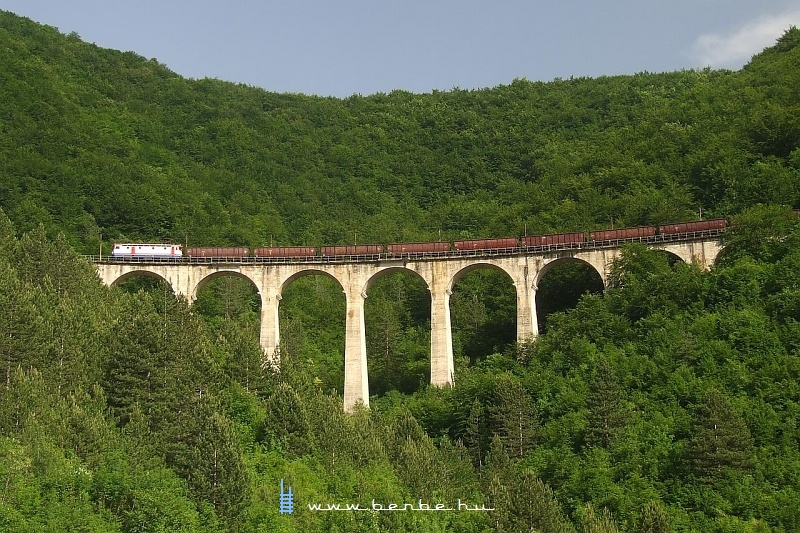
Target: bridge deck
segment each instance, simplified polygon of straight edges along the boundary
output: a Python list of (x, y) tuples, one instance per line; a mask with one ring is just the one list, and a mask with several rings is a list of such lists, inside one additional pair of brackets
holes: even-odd
[(517, 341), (524, 342), (538, 336), (536, 297), (540, 279), (552, 268), (566, 261), (580, 261), (594, 269), (604, 284), (608, 283), (611, 266), (625, 244), (637, 242), (672, 253), (687, 263), (695, 261), (706, 269), (713, 265), (721, 249), (721, 229), (689, 233), (665, 234), (625, 239), (527, 247), (518, 247), (488, 250), (451, 251), (429, 254), (382, 254), (350, 256), (321, 256), (298, 258), (245, 258), (229, 259), (186, 257), (181, 258), (111, 257), (92, 257), (101, 280), (110, 287), (132, 275), (150, 275), (161, 279), (171, 286), (175, 294), (185, 296), (190, 303), (206, 283), (219, 276), (234, 275), (249, 279), (261, 298), (260, 342), (265, 356), (265, 365), (277, 365), (280, 357), (279, 305), (285, 287), (302, 275), (327, 274), (340, 285), (345, 295), (345, 378), (344, 407), (350, 412), (358, 402), (368, 405), (369, 399), (365, 334), (364, 303), (372, 283), (384, 275), (404, 269), (422, 279), (430, 292), (431, 310), (431, 385), (450, 386), (454, 384), (454, 365), (450, 310), (450, 297), (454, 284), (466, 273), (476, 268), (495, 268), (508, 274), (517, 294)]
[(566, 250), (594, 250), (608, 248), (616, 248), (629, 243), (641, 243), (655, 245), (665, 243), (688, 242), (720, 237), (725, 230), (717, 229), (686, 233), (664, 234), (644, 237), (536, 246), (524, 246), (508, 248), (416, 253), (388, 253), (361, 255), (311, 256), (299, 257), (247, 257), (225, 258), (201, 257), (121, 257), (90, 255), (83, 256), (92, 263), (105, 264), (131, 263), (138, 264), (197, 264), (201, 265), (216, 264), (277, 264), (296, 263), (319, 264), (369, 262), (404, 259), (410, 260), (458, 258), (467, 257), (499, 257), (551, 252)]

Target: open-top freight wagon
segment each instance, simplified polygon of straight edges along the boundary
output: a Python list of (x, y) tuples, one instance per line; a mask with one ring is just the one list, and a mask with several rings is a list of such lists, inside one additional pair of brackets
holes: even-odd
[(727, 219), (711, 219), (707, 220), (696, 221), (680, 223), (662, 224), (658, 226), (659, 234), (665, 235), (674, 234), (705, 232), (725, 229), (728, 224)]
[(454, 244), (455, 251), (472, 251), (487, 250), (491, 251), (506, 250), (512, 250), (518, 247), (519, 243), (518, 238), (495, 238), (491, 239), (479, 239), (455, 241)]
[(250, 249), (247, 247), (193, 247), (187, 249), (187, 257), (204, 258), (231, 259), (240, 259), (250, 257)]
[(538, 235), (524, 236), (521, 241), (523, 246), (527, 248), (549, 246), (579, 244), (585, 242), (585, 233), (581, 232), (575, 233), (552, 234), (542, 235)]
[(589, 233), (589, 241), (605, 241), (622, 240), (642, 238), (653, 237), (656, 233), (656, 228), (653, 226), (644, 226), (640, 227), (624, 228), (605, 230), (593, 231)]
[(546, 247), (557, 247), (572, 248), (587, 245), (604, 246), (616, 241), (659, 240), (659, 236), (673, 236), (698, 234), (711, 235), (725, 229), (728, 224), (727, 219), (712, 219), (698, 221), (592, 231), (588, 233), (580, 232), (513, 237), (448, 241), (381, 244), (310, 246), (256, 247), (252, 249), (245, 247), (197, 247), (187, 248), (184, 255), (181, 245), (163, 244), (115, 244), (111, 257), (121, 260), (128, 258), (141, 259), (176, 259), (180, 257), (211, 259), (221, 261), (242, 261), (248, 259), (252, 261), (268, 262), (272, 260), (312, 260), (326, 258), (400, 258), (421, 257), (454, 253), (472, 254), (484, 252), (489, 253), (518, 253), (525, 250)]
[(383, 253), (383, 245), (377, 244), (366, 244), (364, 245), (352, 245), (330, 246), (323, 246), (320, 250), (320, 255), (323, 257), (358, 256), (366, 256), (379, 255)]
[(395, 256), (428, 255), (445, 253), (451, 251), (451, 243), (442, 241), (440, 242), (428, 242), (406, 243), (397, 243), (387, 245), (387, 254)]
[(287, 247), (257, 247), (253, 250), (255, 258), (314, 258), (317, 254), (317, 250), (315, 247), (307, 246), (289, 246)]

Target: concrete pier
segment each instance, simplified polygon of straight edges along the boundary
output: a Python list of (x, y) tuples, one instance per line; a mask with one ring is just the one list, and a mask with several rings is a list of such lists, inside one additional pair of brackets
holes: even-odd
[[(564, 262), (583, 262), (597, 271), (604, 284), (608, 284), (610, 262), (620, 254), (621, 246), (592, 247), (497, 255), (450, 255), (405, 261), (390, 257), (385, 260), (326, 262), (212, 264), (104, 262), (96, 265), (101, 280), (110, 286), (136, 275), (154, 276), (167, 282), (176, 294), (186, 296), (191, 303), (201, 288), (212, 279), (221, 276), (237, 276), (249, 280), (259, 293), (261, 300), (260, 342), (264, 352), (264, 365), (275, 365), (279, 363), (280, 332), (278, 311), (283, 290), (294, 280), (304, 275), (323, 274), (337, 281), (346, 296), (346, 330), (344, 380), (344, 409), (350, 411), (360, 402), (368, 407), (369, 399), (364, 317), (364, 302), (370, 286), (382, 276), (394, 272), (410, 272), (424, 281), (431, 295), (431, 384), (438, 386), (454, 386), (454, 370), (450, 302), (453, 285), (466, 273), (479, 268), (492, 268), (506, 273), (513, 283), (517, 294), (517, 342), (523, 342), (537, 336), (536, 293), (540, 280), (550, 268)], [(694, 261), (708, 269), (714, 262), (721, 249), (719, 239), (707, 238), (664, 243), (650, 243), (651, 247), (673, 254), (686, 262)]]

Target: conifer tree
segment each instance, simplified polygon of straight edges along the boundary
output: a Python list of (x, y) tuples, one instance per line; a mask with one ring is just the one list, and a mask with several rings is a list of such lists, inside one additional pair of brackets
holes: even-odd
[(482, 404), (476, 397), (471, 405), (466, 423), (465, 439), (465, 443), (472, 453), (473, 463), (477, 468), (482, 469), (485, 450), (485, 444), (487, 425), (485, 418), (485, 411)]
[(491, 449), (488, 455), (486, 472), (490, 476), (487, 490), (493, 507), (492, 517), (496, 530), (512, 532), (523, 531), (538, 531), (552, 533), (571, 533), (575, 530), (565, 517), (551, 488), (537, 478), (534, 472), (529, 469), (521, 471), (517, 470), (506, 453), (501, 440), (497, 436), (492, 440)]
[(407, 440), (420, 441), (425, 434), (424, 430), (408, 408), (404, 406), (390, 419), (388, 429), (392, 438), (392, 445), (390, 448), (390, 453), (399, 451)]
[(619, 531), (609, 510), (605, 507), (599, 515), (591, 504), (586, 504), (581, 522), (581, 533), (618, 533)]
[(16, 367), (0, 388), (0, 434), (21, 436), (27, 434), (37, 434), (39, 429), (53, 423), (55, 419), (53, 406), (56, 402), (52, 388), (48, 386), (42, 375), (36, 368), (24, 370), (20, 367)]
[(14, 227), (12, 223), (1, 207), (0, 210), (0, 257), (11, 257), (14, 255), (17, 244)]
[(264, 435), (268, 438), (274, 438), (280, 443), (283, 450), (288, 456), (302, 456), (313, 449), (313, 440), (307, 412), (303, 401), (296, 391), (289, 385), (281, 382), (265, 403)]
[(217, 517), (232, 530), (243, 518), (240, 516), (250, 497), (249, 478), (243, 459), (243, 452), (232, 423), (224, 416), (210, 408), (209, 402), (199, 402), (189, 424), (193, 434), (187, 435), (190, 445), (186, 462), (176, 465), (189, 482), (189, 487), (195, 497), (211, 503), (216, 511)]
[(1, 378), (3, 383), (7, 386), (16, 367), (27, 369), (44, 366), (42, 359), (48, 348), (47, 325), (37, 310), (41, 294), (39, 290), (20, 280), (15, 271), (5, 259), (0, 257), (0, 331), (0, 364), (3, 370)]
[(370, 357), (370, 390), (380, 394), (392, 389), (397, 389), (401, 382), (403, 366), (398, 346), (402, 329), (402, 301), (394, 301), (384, 298), (373, 299), (369, 297), (366, 301), (365, 311), (368, 319), (366, 326), (366, 338), (367, 352)]
[(438, 475), (437, 450), (431, 438), (424, 434), (421, 439), (417, 440), (408, 439), (401, 445), (397, 469), (399, 474), (406, 484), (412, 488), (414, 494), (425, 499), (433, 498), (434, 494), (434, 489), (441, 484), (441, 479)]
[(45, 309), (47, 313), (45, 319), (49, 321), (52, 338), (47, 370), (59, 392), (67, 393), (81, 389), (90, 390), (93, 385), (102, 382), (102, 367), (109, 358), (105, 320), (108, 316), (105, 298), (91, 294), (63, 295)]
[(515, 519), (512, 523), (514, 527), (507, 530), (526, 531), (539, 531), (551, 533), (571, 533), (575, 530), (565, 517), (557, 500), (551, 488), (535, 476), (533, 471), (528, 469), (517, 475), (513, 492), (513, 506), (515, 510)]
[(79, 258), (67, 241), (64, 235), (59, 233), (54, 240), (48, 239), (44, 227), (40, 224), (37, 228), (23, 235), (19, 241), (16, 252), (19, 274), (22, 279), (36, 285), (41, 284), (48, 280), (58, 296), (66, 294), (74, 294), (87, 290), (86, 281), (96, 279), (92, 266)]
[(245, 391), (256, 393), (261, 393), (266, 384), (263, 363), (264, 354), (258, 342), (258, 338), (234, 320), (223, 319), (219, 327), (215, 345), (220, 349), (224, 350), (226, 359), (224, 370), (228, 378), (240, 384)]
[(477, 475), (472, 463), (470, 453), (460, 439), (454, 444), (445, 436), (439, 440), (437, 453), (439, 470), (431, 474), (436, 476), (440, 493), (445, 494), (447, 500), (454, 501), (458, 498), (464, 499), (477, 490)]
[(486, 466), (481, 473), (485, 491), (489, 498), (491, 505), (495, 510), (491, 516), (495, 531), (505, 531), (504, 527), (511, 519), (513, 515), (512, 502), (512, 492), (513, 488), (509, 486), (509, 481), (512, 474), (511, 462), (500, 438), (496, 434), (491, 441), (486, 458)]
[(692, 431), (687, 450), (687, 458), (692, 471), (703, 483), (712, 483), (720, 478), (727, 469), (744, 470), (751, 466), (750, 458), (753, 442), (748, 428), (744, 421), (721, 392), (715, 389), (711, 389), (706, 392), (704, 401), (693, 412)]
[(492, 413), (495, 425), (502, 440), (509, 456), (522, 459), (533, 444), (538, 424), (533, 401), (518, 379), (509, 374), (504, 374), (495, 384), (496, 403), (492, 408)]
[(651, 501), (646, 504), (643, 509), (636, 529), (637, 533), (669, 533), (672, 531), (667, 513), (661, 505), (656, 501)]
[(135, 406), (143, 413), (151, 430), (160, 408), (156, 393), (159, 389), (156, 374), (159, 367), (159, 354), (161, 350), (161, 328), (152, 303), (146, 295), (140, 294), (126, 299), (119, 311), (126, 319), (119, 318), (110, 335), (111, 350), (114, 355), (108, 362), (104, 375), (103, 386), (106, 392), (109, 405), (123, 425), (127, 423)]
[(615, 437), (627, 422), (624, 402), (625, 396), (612, 365), (603, 357), (598, 362), (591, 379), (587, 398), (588, 416), (585, 441), (589, 445), (595, 445), (610, 449)]

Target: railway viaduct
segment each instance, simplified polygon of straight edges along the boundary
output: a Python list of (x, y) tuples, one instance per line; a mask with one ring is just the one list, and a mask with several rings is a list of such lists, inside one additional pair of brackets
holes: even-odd
[[(420, 277), (427, 286), (431, 297), (431, 385), (451, 387), (454, 383), (454, 365), (449, 301), (453, 285), (465, 274), (479, 268), (498, 268), (511, 278), (517, 294), (517, 341), (522, 342), (537, 336), (536, 294), (539, 281), (552, 266), (571, 261), (583, 262), (594, 268), (607, 287), (611, 261), (620, 255), (622, 245), (629, 241), (617, 241), (598, 245), (583, 243), (575, 247), (563, 246), (543, 247), (534, 251), (494, 254), (484, 252), (443, 254), (437, 257), (399, 259), (381, 256), (295, 262), (242, 263), (222, 262), (193, 263), (179, 262), (141, 262), (95, 261), (99, 276), (105, 284), (112, 286), (132, 276), (142, 275), (160, 278), (170, 285), (176, 295), (184, 296), (191, 303), (206, 283), (220, 276), (238, 276), (248, 280), (256, 287), (261, 299), (260, 342), (265, 354), (265, 365), (276, 365), (279, 359), (279, 305), (283, 291), (294, 280), (305, 275), (320, 274), (332, 278), (341, 286), (346, 298), (344, 389), (344, 409), (350, 412), (358, 403), (369, 404), (364, 312), (364, 302), (371, 285), (382, 276), (399, 271), (412, 273)], [(642, 239), (651, 247), (673, 254), (685, 262), (694, 262), (708, 269), (715, 261), (721, 250), (719, 235), (679, 235), (667, 241), (656, 238)]]

